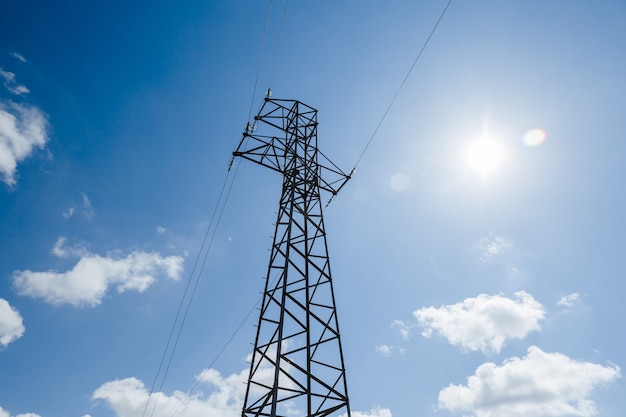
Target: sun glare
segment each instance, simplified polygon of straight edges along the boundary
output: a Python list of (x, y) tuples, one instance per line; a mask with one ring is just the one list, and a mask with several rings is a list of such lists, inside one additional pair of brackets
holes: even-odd
[(466, 159), (470, 169), (479, 173), (483, 176), (485, 176), (492, 173), (500, 168), (504, 160), (504, 150), (501, 144), (494, 140), (490, 139), (482, 139), (472, 143), (468, 148), (466, 155)]

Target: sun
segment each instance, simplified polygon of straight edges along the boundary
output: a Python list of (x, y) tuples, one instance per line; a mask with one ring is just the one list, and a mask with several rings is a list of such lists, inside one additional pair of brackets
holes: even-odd
[(470, 169), (481, 174), (481, 176), (485, 177), (499, 170), (503, 164), (505, 155), (503, 146), (496, 140), (488, 138), (484, 138), (471, 143), (468, 147), (465, 156), (466, 161)]

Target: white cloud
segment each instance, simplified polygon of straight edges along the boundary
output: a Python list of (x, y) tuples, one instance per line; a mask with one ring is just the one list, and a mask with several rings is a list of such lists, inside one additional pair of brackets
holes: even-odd
[[(37, 414), (31, 413), (27, 413), (25, 414), (18, 414), (12, 417), (41, 417)], [(11, 414), (7, 411), (1, 407), (0, 408), (0, 417), (11, 417)]]
[(156, 229), (157, 234), (161, 235), (167, 232), (167, 229), (161, 226), (157, 226)]
[(442, 306), (438, 308), (431, 307), (419, 309), (413, 313), (419, 323), (424, 329), (422, 335), (429, 338), (434, 330), (446, 337), (451, 344), (460, 346), (464, 349), (475, 351), (480, 350), (485, 353), (489, 351), (499, 353), (506, 341), (510, 339), (522, 339), (531, 331), (540, 329), (539, 321), (544, 319), (545, 311), (542, 305), (525, 291), (515, 292), (514, 300), (500, 295), (492, 296), (482, 294), (474, 298), (469, 298), (457, 304)]
[[(391, 411), (389, 409), (385, 408), (381, 408), (380, 406), (377, 406), (368, 412), (363, 412), (357, 411), (351, 412), (351, 416), (354, 417), (392, 417)], [(340, 417), (346, 417), (346, 414), (345, 414)]]
[[(175, 391), (170, 395), (160, 392), (153, 394), (150, 400), (148, 414), (154, 417), (171, 417), (175, 412), (177, 417), (203, 417), (209, 415), (224, 417), (240, 417), (246, 386), (245, 384), (249, 371), (245, 370), (227, 377), (222, 377), (218, 371), (210, 369), (203, 371), (201, 378), (203, 384), (207, 384), (211, 388), (208, 395), (198, 392), (188, 397), (183, 391)], [(105, 401), (107, 405), (118, 416), (142, 416), (149, 398), (149, 392), (142, 381), (132, 377), (124, 379), (120, 379), (105, 383), (93, 393), (92, 399)], [(152, 410), (156, 401), (157, 406)]]
[(487, 262), (497, 257), (505, 255), (512, 251), (514, 246), (512, 241), (505, 237), (496, 235), (495, 233), (491, 232), (485, 236), (481, 237), (476, 246), (480, 253), (480, 261)]
[(47, 129), (47, 121), (45, 116), (37, 107), (18, 104), (11, 101), (0, 101), (0, 175), (5, 183), (10, 186), (16, 184), (15, 175), (18, 162), (23, 160), (31, 154), (34, 148), (43, 148), (48, 140)]
[(57, 240), (53, 246), (51, 253), (60, 258), (79, 257), (86, 256), (90, 254), (84, 244), (78, 244), (71, 247), (66, 247), (67, 238), (61, 235)]
[(24, 334), (25, 330), (22, 318), (18, 311), (14, 308), (4, 299), (0, 298), (0, 348), (5, 348), (12, 342), (20, 338)]
[[(92, 395), (92, 400), (102, 400), (118, 417), (139, 416), (144, 415), (144, 410), (148, 404), (147, 414), (153, 417), (202, 417), (209, 416), (232, 417), (240, 417), (243, 405), (249, 368), (225, 377), (215, 369), (205, 369), (196, 377), (197, 381), (208, 386), (208, 393), (197, 391), (190, 395), (177, 389), (170, 396), (162, 392), (153, 393), (151, 397), (143, 382), (133, 377), (108, 382), (99, 387)], [(352, 417), (392, 417), (389, 410), (376, 407), (369, 412), (352, 412)], [(272, 368), (267, 368), (267, 378), (268, 385), (272, 383)], [(290, 409), (285, 412), (294, 412), (294, 415), (300, 415), (297, 410)]]
[(392, 351), (392, 347), (384, 344), (375, 347), (375, 350), (383, 355), (383, 356), (388, 357), (391, 355)]
[[(94, 214), (94, 210), (91, 202), (87, 195), (83, 192), (81, 193), (82, 199), (82, 210), (80, 211), (85, 218), (89, 219), (93, 218)], [(73, 217), (77, 213), (77, 209), (74, 205), (62, 214), (64, 219), (67, 220)]]
[(375, 347), (375, 350), (385, 357), (389, 357), (396, 352), (400, 354), (402, 354), (406, 351), (402, 348), (397, 346), (392, 346), (384, 344)]
[(164, 274), (170, 279), (179, 280), (183, 267), (183, 258), (179, 256), (173, 256), (163, 257), (156, 253), (148, 253), (140, 251), (134, 251), (124, 256), (115, 253), (104, 256), (90, 253), (83, 247), (68, 248), (64, 246), (66, 240), (63, 236), (57, 240), (52, 250), (54, 254), (61, 257), (80, 256), (79, 260), (72, 269), (64, 272), (59, 272), (52, 270), (46, 272), (18, 271), (13, 272), (13, 283), (19, 294), (41, 299), (52, 304), (69, 304), (75, 306), (95, 306), (100, 304), (104, 296), (110, 287), (115, 287), (119, 293), (131, 290), (143, 292), (155, 281), (155, 275)]
[(575, 305), (581, 301), (581, 295), (577, 292), (564, 296), (558, 301), (557, 305), (560, 306), (567, 307), (571, 307)]
[(3, 84), (6, 89), (11, 93), (17, 95), (21, 95), (30, 93), (29, 89), (24, 86), (17, 83), (15, 78), (15, 74), (11, 72), (5, 71), (0, 67), (0, 77), (4, 80)]
[(62, 214), (64, 219), (67, 220), (73, 217), (73, 216), (75, 212), (75, 207), (72, 207), (67, 210), (67, 211)]
[(16, 52), (13, 52), (12, 55), (13, 56), (20, 61), (26, 63), (24, 62), (28, 62), (27, 61), (24, 56)]
[(551, 417), (570, 416), (589, 417), (597, 414), (594, 402), (589, 398), (594, 388), (599, 385), (605, 385), (620, 377), (620, 369), (616, 366), (604, 366), (587, 362), (579, 362), (559, 353), (547, 353), (532, 345), (524, 358), (513, 357), (507, 360), (499, 367), (493, 363), (486, 363), (478, 367), (474, 375), (469, 377), (466, 385), (450, 385), (439, 392), (439, 408), (457, 412), (470, 412), (476, 417)]
[(408, 340), (410, 335), (411, 330), (413, 326), (401, 320), (395, 320), (391, 323), (392, 328), (397, 328), (403, 338), (403, 339)]
[(94, 214), (92, 203), (85, 193), (82, 193), (83, 201), (83, 213), (86, 218), (92, 218)]

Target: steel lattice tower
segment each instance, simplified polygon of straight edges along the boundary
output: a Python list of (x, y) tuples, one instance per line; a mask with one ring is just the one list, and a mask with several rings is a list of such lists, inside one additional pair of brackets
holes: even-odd
[(273, 241), (243, 409), (242, 417), (274, 417), (300, 415), (308, 417), (350, 415), (346, 378), (322, 212), (321, 192), (329, 192), (333, 197), (350, 178), (317, 149), (317, 110), (298, 101), (271, 99), (267, 97), (263, 104), (253, 126), (248, 125), (239, 146), (233, 154), (283, 174), (283, 184)]

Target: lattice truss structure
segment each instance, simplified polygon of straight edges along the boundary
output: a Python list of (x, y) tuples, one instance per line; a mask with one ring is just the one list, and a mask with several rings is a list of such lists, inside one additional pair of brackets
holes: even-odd
[(334, 196), (350, 178), (317, 149), (317, 110), (297, 101), (266, 98), (253, 126), (248, 125), (238, 148), (233, 154), (279, 172), (284, 177), (273, 242), (255, 341), (242, 417), (272, 416), (303, 416), (312, 417), (350, 415), (345, 369), (332, 282), (323, 217), (322, 192)]

